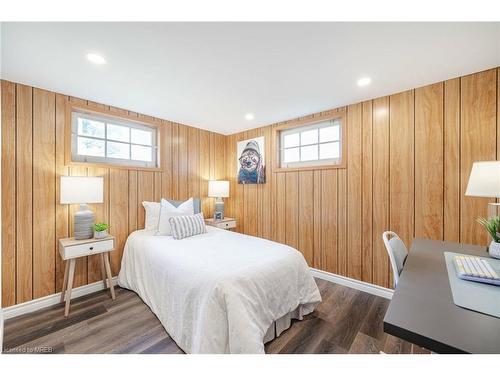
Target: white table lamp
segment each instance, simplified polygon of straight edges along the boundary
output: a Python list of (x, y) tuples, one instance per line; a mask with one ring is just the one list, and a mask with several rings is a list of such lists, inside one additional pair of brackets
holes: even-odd
[(224, 204), (223, 197), (229, 197), (229, 181), (218, 181), (210, 180), (208, 188), (208, 197), (216, 197), (215, 208), (215, 213), (221, 213), (221, 219), (225, 218), (224, 217)]
[(60, 189), (60, 204), (80, 204), (80, 209), (74, 215), (74, 238), (78, 240), (92, 238), (94, 233), (93, 228), (95, 220), (94, 214), (90, 209), (88, 203), (103, 203), (103, 177), (87, 177), (65, 176), (61, 176)]
[[(474, 162), (473, 164), (465, 194), (467, 196), (493, 198), (500, 198), (500, 161), (483, 161), (479, 162)], [(500, 203), (489, 202), (488, 205), (488, 217), (497, 216), (497, 209), (500, 205)]]

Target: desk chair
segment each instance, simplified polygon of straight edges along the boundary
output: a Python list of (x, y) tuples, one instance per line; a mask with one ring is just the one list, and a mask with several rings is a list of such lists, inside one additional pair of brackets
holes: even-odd
[(401, 273), (408, 254), (407, 248), (404, 243), (397, 234), (391, 231), (387, 231), (383, 233), (382, 237), (390, 259), (391, 267), (393, 272), (394, 288), (395, 290), (399, 280), (399, 276)]

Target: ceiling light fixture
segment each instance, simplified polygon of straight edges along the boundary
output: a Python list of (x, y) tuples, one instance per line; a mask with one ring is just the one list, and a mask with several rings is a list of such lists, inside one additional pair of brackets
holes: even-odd
[(357, 82), (358, 86), (363, 87), (369, 85), (371, 82), (371, 78), (367, 77), (359, 78)]
[(245, 119), (248, 121), (250, 121), (254, 119), (254, 115), (252, 113), (248, 113), (245, 115)]
[(106, 64), (106, 61), (103, 56), (100, 55), (95, 53), (88, 53), (86, 56), (87, 59), (91, 62), (95, 64), (101, 65)]

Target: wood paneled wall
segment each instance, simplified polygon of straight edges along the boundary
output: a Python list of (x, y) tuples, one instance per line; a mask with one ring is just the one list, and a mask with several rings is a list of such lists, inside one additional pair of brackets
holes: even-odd
[[(476, 217), (485, 215), (488, 199), (464, 197), (472, 161), (498, 159), (500, 150), (500, 75), (497, 68), (420, 88), (308, 116), (312, 118), (340, 110), (347, 110), (347, 168), (273, 173), (270, 157), (274, 151), (272, 128), (280, 123), (228, 136), (221, 135), (160, 119), (151, 119), (163, 127), (166, 147), (160, 154), (164, 172), (71, 166), (64, 165), (65, 106), (68, 101), (104, 108), (119, 113), (128, 113), (139, 117), (143, 115), (6, 81), (1, 84), (2, 125), (2, 307), (24, 302), (61, 291), (63, 268), (57, 249), (57, 239), (71, 235), (72, 215), (77, 207), (59, 204), (59, 175), (100, 175), (105, 179), (105, 203), (93, 206), (98, 219), (111, 223), (111, 233), (117, 237), (118, 249), (111, 254), (113, 274), (119, 271), (124, 243), (129, 233), (144, 225), (143, 200), (159, 200), (161, 196), (182, 199), (197, 195), (202, 198), (204, 215), (212, 215), (214, 201), (207, 198), (207, 180), (228, 178), (231, 182), (230, 198), (226, 202), (227, 216), (237, 217), (238, 231), (288, 244), (299, 249), (312, 267), (388, 287), (392, 282), (388, 260), (380, 235), (388, 228), (399, 233), (409, 247), (414, 236), (463, 242), (486, 244), (488, 238), (475, 221)], [(267, 183), (260, 185), (239, 185), (236, 181), (236, 141), (264, 135), (266, 140)], [(94, 256), (77, 263), (76, 286), (99, 280), (99, 268)]]
[[(498, 159), (500, 150), (500, 77), (499, 68), (482, 72), (329, 111), (306, 117), (313, 118), (327, 113), (346, 109), (347, 115), (347, 168), (341, 169), (273, 173), (270, 156), (275, 151), (271, 139), (271, 130), (279, 123), (226, 137), (227, 175), (231, 182), (231, 190), (227, 205), (227, 215), (236, 217), (238, 231), (288, 244), (299, 249), (310, 265), (316, 268), (387, 287), (393, 284), (387, 255), (381, 237), (383, 231), (392, 230), (399, 233), (409, 248), (414, 237), (421, 237), (486, 245), (488, 237), (475, 221), (478, 216), (486, 215), (488, 199), (468, 197), (464, 194), (473, 161)], [(236, 181), (236, 141), (263, 135), (266, 140), (267, 183), (260, 185), (238, 185)]]
[[(160, 197), (183, 199), (193, 196), (202, 198), (204, 215), (212, 215), (213, 200), (207, 198), (208, 179), (223, 179), (226, 173), (225, 164), (225, 136), (160, 119), (147, 118), (158, 123), (163, 127), (166, 147), (160, 154), (163, 172), (155, 172), (121, 169), (68, 166), (64, 165), (64, 153), (65, 109), (67, 101), (108, 109), (117, 113), (128, 113), (141, 118), (143, 115), (19, 84), (1, 81), (2, 151), (2, 306), (6, 307), (55, 293), (61, 290), (64, 268), (58, 252), (57, 239), (72, 235), (72, 216), (77, 207), (59, 204), (59, 177), (63, 175), (103, 176), (105, 183), (104, 204), (92, 204), (97, 220), (111, 223), (110, 231), (117, 239), (117, 250), (111, 253), (112, 272), (116, 275), (119, 271), (124, 243), (129, 233), (144, 226), (144, 211), (140, 202), (147, 200), (159, 201)], [(101, 278), (97, 258), (93, 256), (77, 262), (75, 277), (76, 286), (94, 282)]]

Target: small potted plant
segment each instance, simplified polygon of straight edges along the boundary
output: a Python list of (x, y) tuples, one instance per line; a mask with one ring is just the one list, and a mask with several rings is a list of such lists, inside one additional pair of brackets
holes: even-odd
[(492, 239), (488, 249), (490, 256), (496, 258), (500, 259), (500, 235), (498, 232), (500, 225), (500, 216), (494, 216), (489, 219), (481, 218), (477, 219), (478, 223), (482, 225), (490, 235)]
[(108, 236), (108, 232), (106, 231), (108, 230), (110, 226), (108, 224), (104, 223), (96, 223), (94, 226), (94, 238), (104, 238)]

